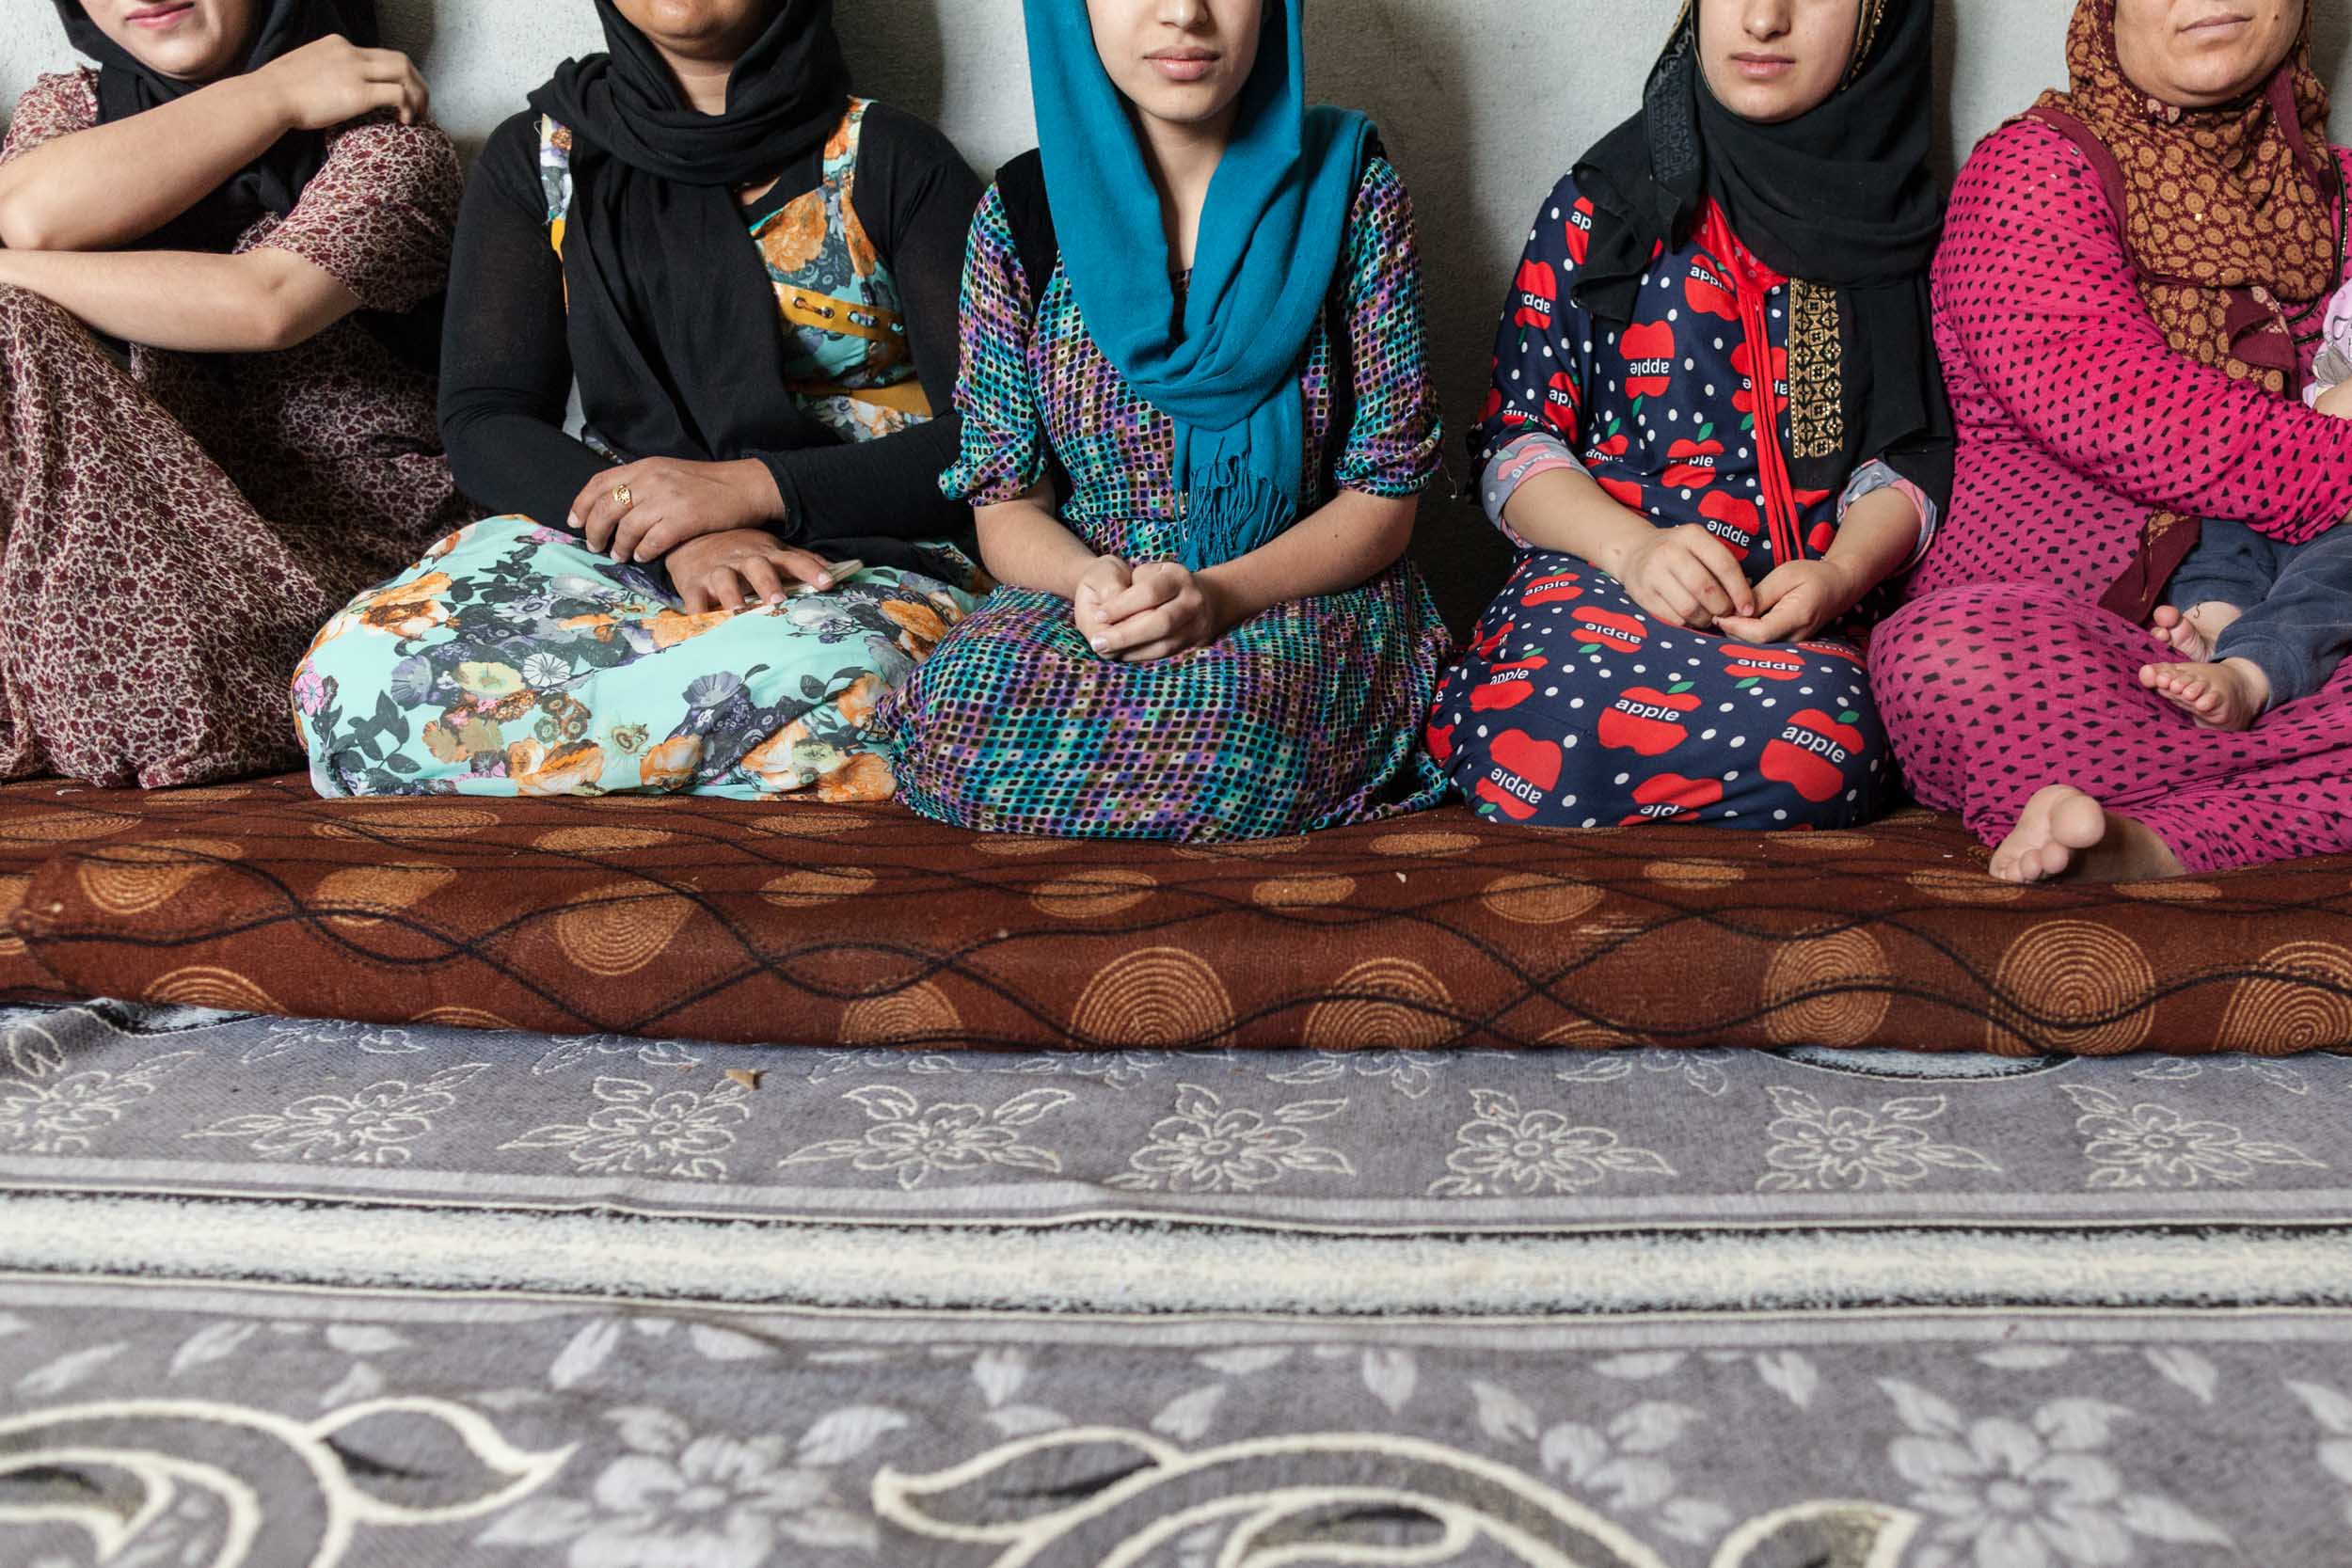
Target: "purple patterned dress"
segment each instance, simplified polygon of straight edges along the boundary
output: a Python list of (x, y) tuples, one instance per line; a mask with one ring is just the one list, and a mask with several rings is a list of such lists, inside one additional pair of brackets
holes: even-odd
[[(1201, 839), (1277, 836), (1423, 809), (1441, 798), (1445, 777), (1420, 746), (1421, 721), (1452, 643), (1417, 568), (1404, 562), (1356, 590), (1283, 604), (1235, 627), (1216, 643), (1157, 663), (1131, 664), (1095, 655), (1073, 625), (1069, 601), (1046, 593), (1000, 587), (886, 703), (882, 723), (895, 731), (894, 767), (908, 802), (928, 816), (980, 830), (1078, 837)], [(1179, 556), (1171, 421), (1133, 391), (1090, 338), (1061, 268), (1034, 302), (998, 192), (991, 190), (976, 218), (963, 285), (962, 457), (941, 481), (946, 492), (980, 506), (1015, 499), (1046, 478), (1050, 450), (1072, 484), (1061, 518), (1089, 547), (1139, 562)], [(1442, 424), (1428, 369), (1411, 202), (1392, 166), (1373, 159), (1359, 190), (1328, 321), (1345, 323), (1345, 344), (1319, 326), (1305, 359), (1307, 499), (1311, 512), (1343, 488), (1390, 499), (1418, 495), (1438, 468)], [(1352, 397), (1333, 396), (1343, 366)]]

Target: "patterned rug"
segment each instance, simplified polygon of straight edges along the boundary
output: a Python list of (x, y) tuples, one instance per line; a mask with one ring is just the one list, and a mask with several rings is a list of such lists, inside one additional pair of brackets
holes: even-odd
[(0, 1015), (0, 1556), (10, 1568), (485, 1564), (534, 1568), (2099, 1568), (2344, 1561), (2352, 1483), (2352, 1060), (2092, 1059), (1742, 1052), (993, 1054), (774, 1049), (325, 1023), (100, 1003)]

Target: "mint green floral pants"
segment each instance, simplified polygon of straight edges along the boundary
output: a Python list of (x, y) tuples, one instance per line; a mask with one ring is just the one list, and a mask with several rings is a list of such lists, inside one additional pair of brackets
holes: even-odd
[(886, 800), (896, 792), (886, 751), (868, 735), (875, 707), (976, 605), (972, 565), (949, 546), (935, 547), (940, 575), (869, 567), (831, 592), (752, 609), (687, 615), (660, 569), (620, 564), (592, 551), (575, 535), (515, 516), (473, 524), (439, 542), (410, 570), (357, 598), (320, 631), (293, 681), (294, 714), (321, 795), (535, 795), (678, 792), (739, 799)]

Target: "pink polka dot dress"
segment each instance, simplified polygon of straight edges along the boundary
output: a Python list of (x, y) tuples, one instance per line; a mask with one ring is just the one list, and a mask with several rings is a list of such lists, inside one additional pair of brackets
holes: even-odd
[(2037, 789), (2070, 783), (2155, 831), (2193, 873), (2352, 850), (2352, 665), (2312, 697), (2278, 707), (2245, 733), (2210, 732), (2139, 685), (2137, 673), (2157, 651), (2150, 633), (2098, 606), (2133, 560), (2145, 519), (2154, 511), (2242, 521), (2265, 537), (2300, 544), (2352, 514), (2352, 425), (2174, 353), (2143, 305), (2112, 209), (2088, 159), (2056, 129), (2023, 119), (1988, 136), (1960, 173), (1934, 273), (1935, 334), (1960, 433), (1958, 484), (1950, 512), (1909, 587), (1909, 603), (1876, 630), (1869, 665), (1881, 713), (1911, 789), (1926, 805), (1958, 812), (1988, 844), (2006, 836)]

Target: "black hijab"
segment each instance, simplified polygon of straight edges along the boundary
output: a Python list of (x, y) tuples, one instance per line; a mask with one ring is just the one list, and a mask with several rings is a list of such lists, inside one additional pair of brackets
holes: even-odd
[(1931, 334), (1929, 272), (1943, 220), (1943, 196), (1931, 171), (1933, 0), (1861, 0), (1855, 58), (1842, 86), (1817, 108), (1781, 124), (1754, 123), (1726, 109), (1708, 88), (1697, 51), (1698, 0), (1690, 0), (1646, 85), (1643, 110), (1602, 139), (1575, 166), (1581, 187), (1597, 207), (1589, 256), (1574, 285), (1574, 297), (1601, 317), (1626, 322), (1657, 247), (1684, 244), (1710, 196), (1756, 258), (1793, 281), (1835, 295), (1837, 329), (1833, 341), (1807, 344), (1791, 331), (1791, 400), (1836, 399), (1837, 419), (1819, 408), (1794, 415), (1811, 430), (1843, 431), (1842, 450), (1793, 451), (1791, 471), (1797, 488), (1836, 489), (1861, 462), (1882, 456), (1944, 508), (1950, 499), (1954, 430)]
[[(326, 157), (324, 133), (298, 131), (286, 135), (170, 227), (176, 240), (198, 248), (226, 249), (262, 214), (290, 214)], [(208, 84), (169, 78), (143, 63), (99, 29), (79, 0), (53, 0), (72, 44), (79, 53), (99, 62), (98, 95), (101, 123), (113, 122), (175, 100)], [(264, 0), (255, 35), (244, 63), (230, 74), (249, 73), (294, 51), (330, 35), (341, 34), (362, 47), (375, 47), (379, 38), (374, 0)]]
[(733, 190), (780, 175), (823, 148), (848, 110), (849, 74), (833, 22), (833, 0), (774, 0), (770, 24), (732, 69), (724, 114), (705, 116), (686, 102), (654, 45), (607, 0), (596, 0), (611, 52), (564, 63), (529, 103), (572, 132), (573, 199), (562, 244), (575, 371), (589, 425), (628, 458), (666, 456), (711, 462), (833, 443), (838, 437), (802, 411), (787, 388), (784, 333), (771, 280)]

